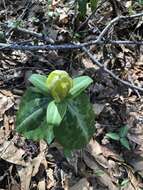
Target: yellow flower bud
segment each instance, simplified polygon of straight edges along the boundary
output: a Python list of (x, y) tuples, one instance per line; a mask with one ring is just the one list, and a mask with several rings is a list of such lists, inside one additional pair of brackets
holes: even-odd
[(58, 102), (62, 101), (68, 94), (69, 91), (73, 85), (73, 83), (72, 79), (67, 72), (60, 70), (56, 70), (54, 71), (49, 74), (46, 82), (49, 90), (53, 98)]

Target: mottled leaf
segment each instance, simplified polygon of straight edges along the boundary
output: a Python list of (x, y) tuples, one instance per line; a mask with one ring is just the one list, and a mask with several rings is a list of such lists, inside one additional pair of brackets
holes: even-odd
[[(26, 136), (26, 138), (30, 138), (36, 140), (44, 138), (49, 139), (49, 135), (51, 136), (52, 130), (51, 126), (49, 126), (46, 122), (46, 108), (48, 104), (51, 100), (51, 98), (50, 96), (46, 96), (46, 97), (41, 94), (36, 92), (35, 89), (36, 88), (29, 88), (25, 93), (23, 97), (22, 98), (19, 108), (19, 111), (17, 112), (16, 121), (16, 130), (20, 133)], [(49, 134), (48, 133), (47, 135), (48, 130), (50, 131)]]
[(49, 145), (53, 140), (54, 138), (53, 130), (53, 126), (47, 125), (46, 118), (45, 116), (45, 119), (41, 122), (40, 126), (34, 129), (35, 130), (29, 130), (31, 131), (24, 132), (24, 135), (27, 139), (31, 139), (37, 141), (35, 140), (39, 140), (43, 139), (48, 142)]
[(62, 121), (60, 126), (54, 128), (54, 133), (56, 138), (66, 151), (69, 151), (74, 149), (78, 149), (84, 147), (89, 141), (93, 134), (95, 130), (94, 123), (94, 114), (92, 108), (92, 107), (87, 96), (83, 94), (82, 94), (73, 100), (70, 100), (68, 104), (67, 111)]
[(80, 17), (81, 19), (85, 17), (86, 16), (87, 6), (87, 2), (89, 1), (85, 0), (78, 0), (78, 4), (79, 8), (78, 7)]

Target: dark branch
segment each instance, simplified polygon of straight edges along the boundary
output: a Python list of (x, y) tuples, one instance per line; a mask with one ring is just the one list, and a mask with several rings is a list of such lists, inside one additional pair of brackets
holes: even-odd
[[(11, 28), (20, 32), (26, 33), (44, 41), (51, 43), (50, 45), (38, 45), (36, 46), (32, 45), (28, 45), (8, 44), (0, 43), (0, 50), (32, 50), (30, 51), (39, 50), (48, 50), (73, 49), (81, 49), (84, 47), (90, 46), (96, 44), (119, 44), (138, 45), (143, 45), (143, 41), (116, 41), (108, 40), (110, 41), (103, 40), (104, 35), (108, 32), (109, 29), (120, 20), (130, 19), (137, 18), (143, 16), (143, 12), (141, 13), (136, 14), (129, 16), (119, 16), (110, 21), (108, 25), (105, 27), (96, 40), (91, 41), (79, 44), (67, 44), (59, 45), (53, 44), (54, 42), (48, 37), (49, 36), (45, 37), (41, 34), (21, 28)], [(4, 25), (6, 24), (0, 23), (1, 26), (8, 27), (8, 26)]]
[(76, 49), (82, 49), (84, 47), (90, 46), (95, 44), (97, 45), (110, 44), (119, 45), (117, 44), (132, 45), (143, 45), (143, 41), (106, 41), (108, 42), (104, 41), (100, 41), (96, 40), (97, 41), (90, 41), (85, 43), (77, 44), (71, 44), (53, 45), (49, 44), (51, 45), (33, 45), (17, 44), (12, 44), (0, 43), (0, 50), (19, 50), (24, 51), (28, 50), (30, 51), (47, 50), (59, 50)]
[(132, 83), (132, 84), (127, 81), (121, 79), (117, 76), (110, 70), (105, 67), (104, 66), (104, 65), (99, 62), (95, 57), (95, 56), (92, 55), (87, 49), (88, 48), (83, 47), (83, 51), (88, 55), (93, 62), (95, 64), (99, 67), (101, 68), (113, 78), (123, 84), (134, 90), (139, 90), (137, 91), (143, 92), (143, 88), (137, 86)]

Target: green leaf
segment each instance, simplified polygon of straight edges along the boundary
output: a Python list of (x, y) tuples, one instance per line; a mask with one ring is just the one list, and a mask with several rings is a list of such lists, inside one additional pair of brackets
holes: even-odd
[(7, 23), (9, 28), (17, 28), (21, 26), (22, 24), (22, 20), (8, 20), (8, 22)]
[(47, 110), (47, 123), (51, 125), (56, 125), (56, 126), (60, 125), (61, 122), (66, 112), (67, 107), (67, 103), (65, 102), (56, 103), (55, 101), (51, 101), (48, 105)]
[(78, 0), (78, 4), (79, 8), (78, 7), (80, 17), (81, 19), (85, 17), (86, 15), (87, 8), (87, 4), (88, 0)]
[(130, 180), (127, 178), (128, 179), (124, 179), (121, 183), (120, 186), (124, 187), (124, 188), (128, 186), (126, 185), (128, 185)]
[(86, 76), (81, 76), (79, 77), (78, 77), (74, 79), (73, 80), (73, 86), (70, 90), (69, 93), (74, 99), (76, 97), (88, 87), (93, 81), (90, 77)]
[(0, 43), (6, 43), (6, 39), (5, 35), (3, 31), (0, 31)]
[(107, 137), (113, 140), (119, 141), (120, 139), (119, 135), (117, 133), (111, 132), (109, 133), (107, 133), (106, 136)]
[(49, 91), (46, 83), (47, 77), (43, 75), (36, 74), (32, 74), (29, 79), (29, 80), (36, 88), (40, 90), (40, 92), (46, 94), (44, 95), (48, 94)]
[(68, 104), (67, 111), (59, 127), (54, 127), (54, 134), (57, 140), (64, 148), (65, 149), (69, 151), (75, 149), (79, 149), (83, 147), (88, 143), (92, 136), (95, 130), (94, 121), (94, 113), (92, 109), (92, 107), (87, 96), (84, 94), (82, 94), (73, 100), (69, 100)]
[(138, 0), (139, 3), (143, 5), (143, 0)]
[(103, 170), (97, 169), (99, 170), (94, 171), (94, 175), (98, 177), (99, 175), (99, 177), (105, 174)]
[(97, 7), (98, 0), (90, 0), (91, 8), (92, 11), (94, 11)]
[(36, 88), (29, 88), (25, 93), (23, 97), (22, 98), (16, 118), (16, 129), (19, 133), (23, 134), (26, 138), (30, 138), (34, 140), (43, 139), (43, 138), (49, 141), (50, 137), (51, 139), (53, 138), (51, 134), (53, 133), (52, 130), (53, 130), (51, 126), (46, 123), (46, 109), (48, 104), (51, 100), (51, 97), (49, 96), (46, 97), (41, 94), (36, 92), (35, 89)]
[(23, 134), (27, 139), (31, 139), (37, 141), (35, 140), (40, 140), (42, 139), (48, 142), (49, 145), (53, 140), (54, 139), (53, 126), (48, 126), (46, 120), (46, 116), (45, 119), (42, 121), (41, 122), (40, 126), (33, 130), (28, 131), (23, 133)]
[(128, 127), (126, 126), (122, 127), (121, 127), (119, 132), (119, 136), (122, 137), (126, 137), (128, 132)]
[(72, 154), (71, 150), (65, 149), (64, 150), (64, 154), (66, 158), (69, 158), (73, 155)]
[(129, 150), (130, 150), (129, 141), (128, 142), (127, 138), (120, 138), (120, 142), (123, 146)]

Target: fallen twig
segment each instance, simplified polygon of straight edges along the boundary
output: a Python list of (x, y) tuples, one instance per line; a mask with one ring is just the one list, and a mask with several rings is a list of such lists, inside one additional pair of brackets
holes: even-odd
[(143, 12), (141, 13), (136, 14), (129, 16), (120, 16), (116, 17), (112, 20), (109, 22), (109, 23), (103, 30), (98, 37), (96, 41), (101, 41), (104, 36), (111, 27), (113, 25), (119, 21), (120, 20), (125, 19), (123, 20), (128, 19), (137, 18), (143, 16)]
[(43, 34), (32, 31), (24, 28), (18, 27), (11, 27), (6, 24), (2, 23), (0, 23), (0, 26), (4, 28), (10, 29), (16, 31), (26, 34), (30, 35), (34, 37), (36, 37), (36, 38), (49, 43), (53, 44), (54, 42), (52, 39), (47, 36), (44, 36)]
[(24, 51), (28, 50), (32, 51), (43, 50), (59, 50), (76, 49), (82, 49), (84, 47), (90, 46), (94, 44), (98, 45), (107, 44), (112, 44), (116, 45), (120, 44), (129, 45), (143, 45), (143, 41), (116, 41), (113, 40), (109, 41), (97, 41), (93, 43), (93, 41), (85, 42), (87, 43), (75, 44), (64, 44), (58, 45), (54, 44), (44, 45), (32, 45), (26, 44), (28, 45), (21, 43), (23, 44), (14, 44), (16, 43), (10, 44), (4, 43), (0, 43), (0, 50), (19, 50)]
[(99, 62), (95, 57), (95, 56), (92, 55), (87, 48), (84, 47), (82, 48), (84, 52), (88, 55), (93, 62), (95, 64), (99, 67), (101, 68), (113, 78), (123, 84), (131, 88), (132, 89), (137, 90), (141, 92), (143, 92), (143, 88), (137, 86), (132, 83), (132, 84), (127, 81), (121, 79), (117, 76), (110, 70), (105, 67), (104, 66), (104, 65)]
[[(129, 16), (119, 16), (115, 18), (110, 22), (109, 23), (103, 30), (97, 38), (96, 40), (90, 41), (84, 43), (78, 44), (64, 44), (60, 45), (52, 44), (52, 43), (48, 45), (36, 45), (38, 46), (30, 45), (26, 45), (8, 44), (0, 43), (0, 50), (5, 50), (3, 49), (10, 50), (32, 50), (30, 51), (39, 50), (52, 50), (69, 49), (81, 49), (84, 47), (93, 45), (98, 44), (102, 45), (103, 44), (120, 44), (137, 45), (143, 45), (143, 41), (130, 41), (126, 40), (124, 41), (118, 40), (120, 41), (108, 40), (109, 41), (103, 40), (103, 38), (104, 36), (111, 27), (113, 25), (119, 21), (119, 20), (124, 19), (128, 19), (137, 18), (143, 16), (143, 12), (141, 13), (136, 14)], [(26, 29), (19, 28), (15, 28), (15, 30), (21, 31), (36, 37), (44, 41), (44, 40), (48, 42), (50, 41), (49, 37), (45, 37), (41, 34), (31, 31), (30, 31)], [(3, 23), (0, 24), (1, 25), (3, 25)]]

